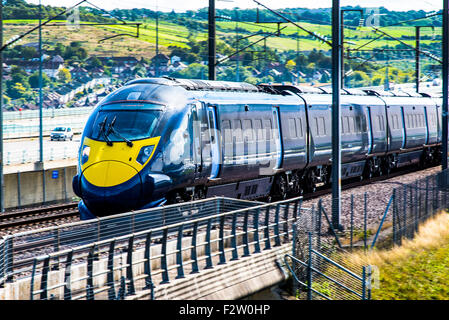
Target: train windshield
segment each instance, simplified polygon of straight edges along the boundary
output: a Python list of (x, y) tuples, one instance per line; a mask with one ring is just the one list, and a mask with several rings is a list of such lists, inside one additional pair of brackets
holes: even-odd
[(113, 109), (104, 109), (99, 111), (92, 126), (87, 134), (88, 137), (98, 141), (105, 141), (120, 142), (124, 141), (124, 138), (130, 140), (136, 140), (150, 138), (157, 124), (159, 118), (162, 112), (161, 110), (154, 110), (144, 109), (140, 110)]

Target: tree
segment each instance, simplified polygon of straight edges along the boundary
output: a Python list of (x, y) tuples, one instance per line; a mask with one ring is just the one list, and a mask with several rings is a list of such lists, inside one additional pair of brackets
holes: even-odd
[(67, 68), (63, 68), (58, 72), (57, 77), (60, 82), (66, 83), (71, 81), (72, 77), (70, 72)]
[(16, 83), (7, 88), (7, 94), (13, 99), (17, 99), (26, 97), (30, 96), (27, 93), (27, 88), (22, 85), (22, 83)]
[(288, 60), (285, 66), (287, 70), (291, 71), (296, 67), (296, 63), (292, 60)]
[[(28, 78), (28, 82), (32, 89), (33, 88), (39, 88), (39, 73), (40, 72), (36, 71)], [(50, 78), (44, 73), (42, 73), (42, 86), (44, 87), (48, 86), (51, 82)]]

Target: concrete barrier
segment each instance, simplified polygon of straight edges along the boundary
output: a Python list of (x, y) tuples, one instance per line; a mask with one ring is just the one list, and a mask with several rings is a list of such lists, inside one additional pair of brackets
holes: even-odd
[(4, 175), (4, 205), (5, 209), (9, 209), (27, 206), (64, 201), (70, 201), (75, 195), (72, 189), (72, 179), (76, 172), (76, 166), (64, 167), (24, 172), (8, 173)]

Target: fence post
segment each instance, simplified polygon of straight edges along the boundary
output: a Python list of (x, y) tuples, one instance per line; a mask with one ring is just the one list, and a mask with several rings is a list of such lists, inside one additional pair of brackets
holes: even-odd
[(392, 219), (393, 237), (393, 245), (397, 244), (397, 212), (396, 193), (396, 188), (394, 188), (393, 191), (393, 215)]
[(232, 223), (231, 232), (232, 236), (231, 240), (232, 252), (232, 256), (231, 261), (239, 259), (238, 258), (238, 250), (237, 246), (236, 229), (237, 214), (235, 213), (234, 212), (232, 219)]
[(270, 206), (267, 206), (265, 214), (265, 228), (264, 232), (265, 242), (265, 246), (264, 250), (271, 249), (271, 245), (269, 229), (269, 220), (270, 210)]
[(211, 226), (212, 220), (210, 219), (209, 218), (207, 223), (206, 238), (206, 245), (205, 252), (207, 257), (206, 260), (206, 265), (205, 269), (208, 269), (213, 268), (212, 256), (211, 251)]
[(72, 299), (71, 288), (71, 269), (73, 253), (73, 249), (67, 254), (66, 263), (65, 261), (64, 281), (65, 285), (64, 286), (64, 300), (70, 300)]
[(195, 221), (193, 227), (192, 237), (191, 244), (191, 251), (192, 269), (191, 274), (197, 273), (199, 272), (197, 254), (197, 237), (198, 223), (199, 222)]
[(110, 300), (114, 300), (116, 299), (114, 283), (114, 256), (115, 244), (115, 240), (112, 240), (109, 247), (108, 260), (108, 271), (107, 276), (108, 294), (108, 299)]
[(287, 242), (288, 242), (289, 238), (288, 222), (288, 218), (289, 212), (290, 202), (289, 202), (285, 205), (284, 210), (284, 217), (283, 215), (284, 223), (283, 231), (284, 233), (284, 243)]
[[(293, 230), (292, 231), (292, 242), (293, 240), (292, 247), (292, 257), (296, 257), (296, 251), (297, 231), (297, 225), (295, 220), (292, 225)], [(295, 282), (295, 275), (296, 274), (293, 274), (294, 279), (293, 280), (293, 286), (292, 284), (293, 293), (295, 296), (298, 289), (298, 284), (296, 280)], [(297, 264), (295, 259), (291, 259), (292, 261), (292, 268), (293, 272), (296, 273)]]
[(219, 258), (219, 265), (227, 263), (226, 262), (224, 236), (225, 217), (221, 215), (220, 220), (219, 239), (219, 253), (220, 251)]
[(167, 244), (168, 228), (164, 228), (163, 231), (162, 241), (161, 254), (161, 263), (162, 275), (162, 279), (161, 284), (167, 283), (169, 282), (169, 278), (167, 260)]
[(406, 235), (407, 223), (406, 224), (407, 216), (407, 185), (404, 185), (404, 200), (403, 217), (402, 229), (403, 231), (401, 233), (401, 241), (402, 243), (402, 238), (407, 236)]
[(182, 253), (183, 232), (183, 225), (181, 224), (178, 228), (177, 242), (176, 251), (177, 249), (176, 258), (176, 262), (178, 266), (177, 271), (177, 275), (176, 279), (183, 278), (184, 278), (183, 260)]
[(243, 257), (251, 256), (250, 255), (249, 248), (248, 229), (248, 211), (244, 213), (243, 230), (243, 254), (244, 252)]
[(93, 262), (94, 258), (95, 244), (94, 244), (89, 251), (87, 262), (87, 274), (86, 295), (86, 300), (94, 300), (93, 278)]
[(428, 215), (428, 208), (429, 194), (428, 196), (429, 190), (428, 191), (429, 187), (429, 176), (427, 176), (426, 179), (426, 185), (425, 189), (426, 187), (425, 203), (425, 214)]
[(40, 296), (40, 300), (47, 300), (48, 296), (48, 276), (49, 268), (50, 256), (47, 256), (44, 260), (43, 264), (43, 268), (41, 276), (41, 284), (40, 289), (41, 291)]
[(135, 294), (134, 280), (133, 275), (133, 262), (132, 264), (133, 257), (133, 253), (134, 235), (132, 235), (129, 239), (128, 243), (127, 262), (127, 266), (126, 275), (128, 282), (128, 295), (132, 295)]
[(274, 225), (275, 239), (275, 246), (280, 246), (281, 244), (280, 238), (279, 223), (280, 205), (281, 204), (277, 204), (276, 206), (275, 217)]
[(309, 241), (308, 246), (309, 255), (308, 253), (307, 273), (307, 278), (308, 278), (307, 282), (308, 284), (307, 299), (309, 300), (313, 300), (312, 291), (312, 283), (313, 279), (312, 272), (312, 233), (310, 232), (309, 231), (308, 236)]
[(366, 251), (367, 245), (367, 192), (365, 192), (364, 195), (364, 248)]
[(354, 216), (354, 194), (351, 194), (351, 200), (350, 207), (351, 205), (350, 214), (350, 247), (352, 250), (353, 246), (353, 234)]
[(255, 216), (253, 220), (254, 234), (254, 243), (255, 241), (254, 248), (254, 252), (252, 253), (259, 253), (260, 251), (259, 231), (259, 220), (260, 208), (257, 208), (255, 213), (254, 216)]

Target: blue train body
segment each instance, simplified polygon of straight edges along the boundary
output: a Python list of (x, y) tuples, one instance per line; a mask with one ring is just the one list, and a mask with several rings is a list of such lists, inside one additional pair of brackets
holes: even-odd
[[(291, 85), (277, 85), (255, 86), (249, 84), (227, 82), (157, 78), (135, 80), (106, 97), (93, 111), (84, 130), (79, 151), (78, 172), (73, 179), (73, 189), (82, 200), (79, 205), (82, 219), (157, 206), (166, 203), (171, 203), (220, 195), (244, 199), (252, 199), (265, 197), (280, 198), (310, 192), (331, 182), (331, 95), (318, 89), (313, 90)], [(341, 97), (342, 178), (366, 178), (387, 173), (396, 168), (412, 164), (428, 165), (441, 159), (441, 109), (439, 100), (426, 97), (398, 96), (346, 89)]]

